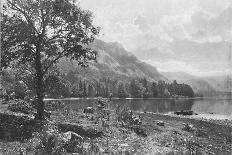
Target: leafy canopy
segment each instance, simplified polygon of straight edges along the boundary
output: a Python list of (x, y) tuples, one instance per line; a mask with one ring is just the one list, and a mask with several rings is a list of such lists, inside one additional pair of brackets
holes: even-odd
[(45, 74), (51, 66), (57, 62), (62, 57), (67, 57), (71, 60), (77, 60), (80, 66), (87, 66), (88, 60), (96, 60), (96, 52), (88, 48), (87, 45), (93, 41), (95, 37), (99, 32), (99, 28), (94, 26), (92, 23), (92, 14), (89, 10), (84, 10), (75, 5), (73, 1), (65, 0), (7, 0), (7, 4), (3, 6), (1, 29), (2, 34), (1, 41), (1, 49), (3, 52), (1, 63), (1, 67), (7, 67), (13, 61), (17, 60), (18, 63), (24, 64), (29, 62), (32, 66), (35, 65), (36, 52), (39, 53), (41, 64), (42, 73)]

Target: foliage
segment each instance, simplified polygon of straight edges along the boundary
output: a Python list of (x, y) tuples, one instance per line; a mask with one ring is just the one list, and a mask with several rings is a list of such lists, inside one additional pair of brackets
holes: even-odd
[[(192, 89), (189, 85), (185, 84), (171, 83), (167, 83), (163, 81), (153, 82), (147, 81), (146, 78), (140, 79), (129, 79), (125, 81), (121, 80), (117, 80), (113, 78), (105, 78), (105, 77), (98, 79), (94, 78), (86, 79), (78, 74), (80, 73), (72, 73), (72, 79), (68, 73), (67, 75), (61, 74), (56, 74), (56, 79), (61, 81), (54, 83), (55, 80), (51, 81), (51, 85), (55, 88), (63, 86), (62, 91), (67, 93), (56, 93), (59, 96), (53, 96), (50, 92), (48, 95), (52, 97), (61, 97), (61, 94), (64, 97), (99, 97), (99, 96), (107, 98), (111, 93), (113, 97), (124, 98), (128, 97), (141, 98), (149, 98), (154, 97), (154, 98), (158, 97), (162, 98), (167, 97), (173, 97), (180, 96), (189, 97), (193, 97), (194, 93)], [(57, 91), (62, 89), (53, 89)], [(67, 84), (60, 84), (65, 83)]]
[(47, 97), (60, 98), (58, 97), (66, 96), (70, 96), (70, 84), (67, 80), (63, 79), (62, 78), (59, 74), (58, 72), (55, 72), (51, 73), (47, 76), (45, 78), (45, 85)]
[(31, 84), (29, 80), (30, 76), (25, 69), (23, 72), (22, 69), (23, 67), (20, 66), (20, 67), (9, 70), (3, 70), (2, 73), (2, 77), (1, 75), (2, 81), (1, 79), (4, 92), (5, 95), (3, 96), (7, 99), (11, 99), (15, 98), (22, 99), (27, 96), (31, 95), (29, 91), (27, 90), (31, 89), (28, 87), (30, 86), (29, 83)]
[(1, 58), (1, 66), (6, 68), (14, 62), (18, 64), (28, 64), (33, 68), (34, 86), (37, 97), (38, 106), (37, 113), (38, 119), (43, 119), (44, 104), (43, 101), (45, 91), (44, 82), (44, 77), (52, 66), (57, 63), (60, 58), (65, 57), (69, 58), (71, 60), (76, 60), (80, 66), (85, 67), (87, 66), (89, 61), (96, 59), (96, 52), (87, 47), (88, 44), (92, 42), (100, 29), (92, 25), (92, 14), (90, 11), (81, 9), (72, 2), (68, 0), (41, 0), (37, 1), (31, 0), (30, 1), (24, 0), (7, 0), (7, 4), (3, 6), (3, 10), (1, 24), (1, 30), (2, 34), (1, 41), (2, 45), (0, 50), (4, 52)]
[(126, 91), (125, 88), (124, 84), (123, 83), (119, 83), (118, 88), (118, 97), (120, 98), (124, 98), (128, 96)]
[(32, 137), (33, 132), (37, 131), (41, 129), (41, 124), (40, 124), (35, 120), (29, 117), (20, 115), (14, 115), (7, 113), (0, 113), (0, 139), (3, 140), (10, 140), (8, 141), (15, 140), (19, 140), (21, 141), (26, 140)]
[[(45, 78), (46, 92), (47, 97), (55, 98), (70, 97), (97, 97), (99, 96), (109, 98), (111, 93), (113, 97), (125, 98), (126, 97), (137, 97), (148, 98), (155, 97), (153, 98), (162, 97), (169, 97), (186, 96), (191, 97), (195, 96), (194, 92), (190, 86), (185, 84), (178, 84), (177, 82), (167, 83), (163, 81), (153, 82), (147, 81), (144, 77), (143, 79), (139, 79), (117, 80), (113, 78), (104, 78), (97, 79), (93, 77), (89, 79), (83, 77), (78, 73), (73, 72), (65, 74), (60, 73), (57, 68), (53, 68)], [(4, 75), (3, 77), (6, 89), (9, 95), (13, 92), (16, 94), (20, 94), (19, 92), (23, 90), (24, 95), (21, 95), (32, 99), (35, 93), (32, 81), (33, 81), (31, 73), (22, 66), (17, 69), (12, 69), (12, 71), (4, 70)], [(16, 89), (16, 84), (22, 82), (24, 85), (24, 89)]]
[(11, 100), (8, 104), (8, 110), (15, 112), (19, 112), (23, 113), (28, 114), (32, 113), (33, 109), (31, 105), (31, 104), (26, 101), (22, 100)]
[(132, 79), (132, 81), (130, 83), (129, 92), (131, 93), (131, 97), (138, 98), (142, 98), (144, 94), (144, 93), (146, 90), (147, 89), (143, 87), (142, 83), (139, 82), (139, 81)]
[(167, 87), (169, 91), (171, 94), (172, 95), (186, 96), (190, 97), (194, 97), (194, 93), (192, 89), (189, 85), (185, 84), (178, 84), (176, 80), (174, 80), (173, 83), (167, 85)]
[[(7, 0), (7, 5), (4, 5), (3, 10), (3, 18), (1, 31), (3, 32), (3, 37), (1, 39), (2, 45), (2, 49), (4, 52), (1, 62), (3, 67), (8, 66), (11, 61), (18, 59), (20, 63), (34, 62), (36, 49), (39, 43), (41, 47), (40, 54), (43, 72), (47, 71), (48, 68), (60, 58), (64, 56), (68, 56), (72, 59), (78, 60), (80, 65), (85, 66), (88, 59), (95, 59), (96, 53), (83, 46), (93, 41), (95, 35), (98, 34), (98, 29), (92, 25), (92, 13), (87, 10), (83, 10), (67, 0), (54, 0), (26, 1), (22, 0), (18, 1), (14, 0)], [(10, 11), (11, 15), (8, 14)]]

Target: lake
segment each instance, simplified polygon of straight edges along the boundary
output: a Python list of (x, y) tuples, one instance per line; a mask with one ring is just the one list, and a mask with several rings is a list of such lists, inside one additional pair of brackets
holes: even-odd
[[(228, 115), (232, 116), (232, 101), (231, 99), (227, 99), (219, 98), (221, 99), (213, 98), (198, 98), (196, 99), (113, 99), (110, 104), (109, 107), (111, 109), (115, 109), (117, 105), (122, 105), (122, 104), (128, 107), (132, 110), (134, 111), (145, 112), (143, 111), (149, 112), (162, 113), (166, 113), (181, 110), (193, 110), (194, 112), (201, 113), (211, 113), (223, 115)], [(76, 111), (84, 108), (90, 106), (94, 106), (94, 101), (95, 103), (96, 99), (64, 99), (61, 101), (65, 103), (65, 107)], [(48, 99), (44, 101), (48, 102)]]

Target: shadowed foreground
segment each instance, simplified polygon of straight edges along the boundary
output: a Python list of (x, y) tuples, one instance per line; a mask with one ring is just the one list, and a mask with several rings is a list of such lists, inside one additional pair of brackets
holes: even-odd
[[(50, 121), (46, 121), (42, 123), (34, 121), (33, 119), (24, 114), (23, 116), (18, 113), (9, 112), (4, 114), (1, 111), (0, 118), (1, 123), (0, 130), (1, 134), (0, 141), (0, 154), (18, 154), (21, 152), (25, 154), (34, 154), (40, 150), (51, 150), (52, 154), (60, 153), (65, 154), (79, 153), (80, 154), (90, 154), (91, 152), (95, 154), (123, 153), (130, 154), (216, 154), (231, 154), (232, 136), (232, 122), (228, 120), (222, 120), (218, 121), (210, 120), (202, 120), (183, 117), (174, 117), (165, 115), (150, 113), (133, 113), (124, 109), (112, 111), (105, 109), (101, 111), (96, 110), (92, 113), (83, 113), (84, 110), (74, 111), (63, 108), (59, 110), (52, 111)], [(73, 132), (77, 134), (82, 138), (81, 142), (72, 141), (66, 142), (67, 138), (65, 136), (67, 132)], [(139, 118), (142, 124), (135, 121)], [(121, 117), (122, 115), (131, 114), (126, 117)], [(52, 145), (54, 140), (54, 146), (50, 146), (50, 142)], [(49, 139), (49, 137), (53, 137), (53, 139)]]

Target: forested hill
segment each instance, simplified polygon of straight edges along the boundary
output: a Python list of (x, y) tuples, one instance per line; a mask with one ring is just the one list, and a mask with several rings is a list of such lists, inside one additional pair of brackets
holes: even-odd
[(190, 85), (195, 93), (198, 94), (202, 94), (204, 96), (212, 96), (216, 95), (217, 91), (218, 90), (214, 87), (213, 87), (212, 83), (209, 82), (203, 78), (198, 77), (182, 72), (163, 72), (160, 74), (162, 74), (167, 77), (172, 81), (173, 80), (177, 80), (177, 82), (182, 83), (186, 83)]
[[(73, 63), (66, 59), (61, 59), (57, 66), (62, 78), (65, 84), (64, 88), (68, 88), (69, 91), (66, 93), (74, 97), (90, 97), (101, 96), (106, 97), (111, 94), (115, 97), (161, 97), (180, 96), (184, 96), (193, 97), (194, 95), (192, 88), (187, 85), (174, 83), (168, 85), (168, 79), (158, 72), (156, 68), (139, 60), (132, 54), (126, 51), (120, 44), (116, 43), (107, 43), (100, 40), (96, 40), (90, 47), (98, 52), (97, 62), (91, 62), (88, 68), (82, 68), (78, 66), (77, 62), (73, 61)], [(57, 92), (58, 89), (54, 88), (54, 85), (62, 86), (64, 84), (57, 84), (53, 83), (55, 77), (51, 77), (53, 79), (48, 81), (47, 86), (51, 85), (53, 89), (49, 94), (57, 95), (58, 94), (66, 94), (63, 92)]]
[(95, 41), (91, 46), (94, 50), (98, 51), (98, 53), (97, 62), (93, 63), (90, 63), (89, 68), (84, 69), (80, 69), (75, 62), (75, 61), (71, 63), (69, 60), (64, 60), (66, 59), (61, 60), (59, 64), (58, 65), (61, 70), (62, 71), (66, 73), (70, 70), (77, 71), (81, 72), (86, 78), (91, 78), (89, 77), (94, 76), (94, 78), (100, 78), (104, 75), (105, 76), (110, 76), (114, 75), (115, 77), (124, 79), (125, 78), (136, 78), (134, 77), (140, 78), (144, 78), (144, 77), (151, 81), (157, 81), (162, 80), (167, 81), (167, 79), (162, 75), (158, 72), (156, 68), (139, 60), (132, 54), (127, 51), (118, 43), (107, 43), (100, 40), (95, 40)]
[[(155, 67), (142, 62), (133, 55), (125, 50), (119, 43), (106, 43), (97, 39), (90, 47), (98, 52), (97, 62), (91, 62), (87, 68), (82, 68), (78, 66), (78, 62), (74, 61), (70, 62), (68, 59), (62, 58), (57, 65), (50, 69), (49, 73), (45, 78), (46, 96), (51, 98), (70, 97), (96, 97), (98, 96), (107, 97), (111, 96), (124, 98), (125, 97), (147, 98), (154, 97), (174, 97), (178, 96), (183, 97), (193, 97), (194, 93), (192, 89), (189, 85), (175, 82), (171, 82), (157, 71)], [(18, 97), (33, 96), (35, 95), (34, 87), (32, 82), (33, 78), (29, 66), (21, 66), (4, 71), (5, 86), (7, 94), (14, 94)], [(8, 85), (10, 82), (12, 85)]]

